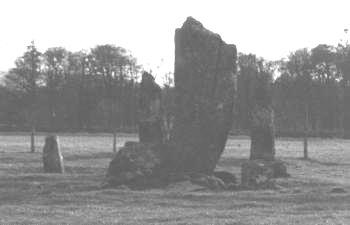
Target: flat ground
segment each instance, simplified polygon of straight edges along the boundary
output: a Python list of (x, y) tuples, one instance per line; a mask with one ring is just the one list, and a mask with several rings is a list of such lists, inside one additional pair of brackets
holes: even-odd
[[(38, 145), (36, 153), (29, 153), (29, 137), (22, 135), (0, 134), (0, 224), (184, 224), (225, 224), (248, 225), (297, 224), (304, 225), (311, 224), (350, 225), (350, 141), (337, 139), (311, 139), (309, 144), (311, 160), (302, 160), (302, 140), (292, 139), (280, 139), (276, 140), (277, 157), (285, 161), (292, 177), (278, 181), (281, 188), (277, 190), (223, 192), (199, 192), (183, 193), (166, 190), (135, 191), (110, 189), (100, 189), (108, 164), (113, 156), (111, 149), (112, 138), (107, 135), (74, 135), (64, 134), (60, 135), (61, 148), (65, 159), (66, 175), (51, 175), (42, 173), (42, 149), (44, 136), (37, 136)], [(249, 151), (249, 139), (242, 137), (232, 137), (228, 142), (218, 167), (239, 175), (241, 163), (248, 159)], [(134, 135), (119, 135), (119, 147), (127, 140), (136, 140)], [(341, 187), (348, 193), (329, 193), (335, 187)]]

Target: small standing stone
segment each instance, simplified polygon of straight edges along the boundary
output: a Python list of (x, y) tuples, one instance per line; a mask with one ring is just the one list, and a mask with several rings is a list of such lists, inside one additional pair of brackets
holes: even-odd
[(49, 173), (64, 173), (63, 157), (60, 150), (59, 141), (58, 137), (54, 135), (50, 135), (45, 138), (45, 144), (43, 150), (43, 164), (44, 172)]
[(251, 151), (250, 160), (274, 160), (275, 156), (274, 128), (273, 114), (273, 110), (269, 107), (262, 107), (258, 106), (252, 111), (251, 132)]
[(150, 73), (144, 72), (142, 75), (142, 79), (140, 87), (140, 96), (139, 103), (138, 116), (139, 136), (140, 142), (147, 143), (161, 143), (163, 138), (161, 125), (162, 124), (161, 119), (161, 109), (160, 105), (161, 99), (161, 88), (155, 83), (154, 78)]

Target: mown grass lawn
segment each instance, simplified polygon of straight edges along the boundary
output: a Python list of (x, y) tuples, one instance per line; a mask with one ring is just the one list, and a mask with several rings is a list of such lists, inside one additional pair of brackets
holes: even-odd
[[(350, 141), (337, 139), (310, 139), (310, 160), (302, 160), (302, 140), (292, 139), (280, 139), (276, 140), (277, 157), (285, 161), (292, 176), (287, 179), (277, 180), (280, 188), (276, 190), (223, 192), (199, 192), (183, 193), (168, 189), (140, 191), (100, 189), (109, 162), (113, 156), (111, 136), (105, 134), (97, 135), (78, 135), (60, 134), (60, 140), (66, 171), (63, 175), (42, 173), (42, 149), (44, 136), (37, 136), (37, 153), (29, 153), (29, 137), (19, 134), (0, 134), (0, 224), (192, 224), (235, 224), (239, 225), (276, 224), (297, 224), (304, 225), (311, 224), (350, 225)], [(242, 137), (232, 137), (228, 142), (224, 153), (218, 165), (218, 169), (234, 172), (239, 177), (240, 165), (249, 157), (249, 139)], [(136, 140), (136, 136), (121, 134), (118, 143), (120, 147), (126, 140)], [(335, 187), (341, 187), (348, 193), (329, 193)]]

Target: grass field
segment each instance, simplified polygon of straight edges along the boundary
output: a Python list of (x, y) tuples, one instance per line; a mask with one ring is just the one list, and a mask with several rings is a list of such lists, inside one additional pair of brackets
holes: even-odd
[[(112, 189), (101, 189), (100, 186), (103, 181), (107, 166), (113, 156), (111, 145), (111, 137), (107, 135), (60, 135), (60, 141), (67, 174), (42, 174), (42, 149), (44, 136), (37, 136), (38, 145), (36, 153), (29, 153), (29, 137), (21, 135), (0, 134), (0, 224), (149, 224), (223, 224), (248, 225), (296, 224), (305, 225), (309, 224), (350, 225), (350, 141), (337, 139), (311, 139), (309, 145), (310, 160), (302, 160), (302, 144), (300, 140), (292, 139), (278, 139), (276, 143), (277, 157), (286, 161), (291, 178), (278, 180), (281, 189), (273, 190), (222, 192), (200, 192), (182, 193), (167, 189), (159, 190), (136, 191)], [(233, 172), (239, 176), (240, 164), (249, 158), (249, 140), (243, 137), (232, 137), (228, 142), (224, 153), (218, 165), (222, 169)], [(136, 135), (119, 135), (119, 147), (127, 140), (136, 140)], [(329, 193), (335, 186), (345, 189), (348, 193)]]

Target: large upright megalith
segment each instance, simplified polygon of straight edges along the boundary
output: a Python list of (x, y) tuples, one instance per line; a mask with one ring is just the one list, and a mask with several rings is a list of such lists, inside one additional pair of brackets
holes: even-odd
[(232, 124), (237, 53), (235, 45), (226, 44), (219, 35), (207, 30), (202, 24), (189, 16), (182, 27), (176, 30), (175, 37), (175, 79), (176, 105), (173, 140), (177, 147), (179, 170), (206, 173), (211, 173), (214, 169), (219, 158), (224, 149), (228, 134)]
[[(228, 134), (232, 124), (236, 68), (236, 47), (225, 43), (220, 36), (204, 28), (202, 24), (194, 19), (189, 17), (180, 29), (175, 30), (175, 98), (174, 127), (171, 131), (169, 140), (164, 140), (160, 123), (160, 89), (154, 82), (153, 76), (144, 72), (142, 79), (140, 93), (139, 143), (127, 143), (116, 155), (110, 164), (107, 173), (107, 184), (112, 186), (125, 185), (133, 187), (157, 186), (166, 183), (186, 179), (212, 187), (221, 188), (230, 184), (234, 183), (232, 177), (222, 173), (213, 173), (217, 162), (224, 149)], [(221, 180), (220, 175), (228, 181), (227, 185)]]

